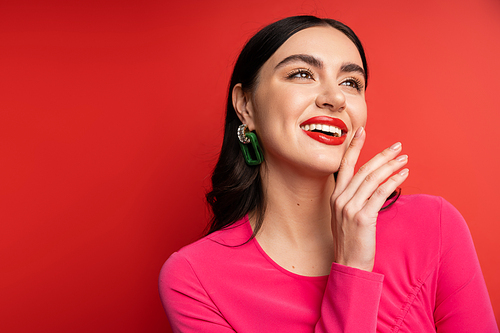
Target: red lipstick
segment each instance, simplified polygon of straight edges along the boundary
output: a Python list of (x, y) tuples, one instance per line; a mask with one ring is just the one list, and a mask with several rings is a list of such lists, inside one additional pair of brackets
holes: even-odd
[(338, 137), (331, 136), (318, 132), (314, 132), (303, 130), (308, 136), (322, 143), (329, 145), (340, 145), (345, 141), (348, 130), (346, 125), (341, 119), (324, 116), (319, 116), (308, 119), (299, 126), (303, 126), (313, 124), (322, 124), (336, 127), (342, 129), (342, 136)]

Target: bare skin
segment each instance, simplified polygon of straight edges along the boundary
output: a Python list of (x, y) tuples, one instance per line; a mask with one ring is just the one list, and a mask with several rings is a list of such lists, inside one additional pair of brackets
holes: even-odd
[[(368, 271), (373, 269), (375, 254), (376, 220), (380, 209), (387, 198), (408, 176), (407, 168), (397, 173), (408, 162), (405, 155), (399, 156), (402, 145), (396, 144), (376, 155), (354, 174), (354, 168), (365, 140), (366, 108), (363, 71), (361, 59), (355, 46), (344, 34), (330, 27), (316, 27), (303, 30), (290, 37), (262, 67), (259, 73), (258, 84), (251, 92), (245, 91), (237, 84), (233, 90), (233, 104), (241, 122), (247, 124), (250, 130), (255, 130), (263, 147), (265, 161), (261, 166), (261, 176), (267, 205), (263, 225), (256, 237), (262, 248), (277, 264), (294, 273), (307, 276), (328, 276), (333, 262)], [(329, 145), (310, 138), (300, 126), (303, 122), (319, 115), (343, 120), (347, 128), (346, 140), (341, 144)], [(249, 214), (251, 225), (255, 223), (253, 216)], [(337, 182), (332, 174), (338, 171)]]

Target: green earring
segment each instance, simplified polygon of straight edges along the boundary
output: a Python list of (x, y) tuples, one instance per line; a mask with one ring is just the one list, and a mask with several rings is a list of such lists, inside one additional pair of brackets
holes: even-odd
[[(237, 132), (240, 146), (246, 163), (249, 165), (253, 166), (261, 164), (263, 161), (263, 155), (262, 151), (258, 142), (257, 136), (253, 132), (248, 132), (248, 126), (245, 124), (241, 124), (238, 128)], [(253, 152), (251, 152), (248, 145), (250, 143), (253, 149)]]

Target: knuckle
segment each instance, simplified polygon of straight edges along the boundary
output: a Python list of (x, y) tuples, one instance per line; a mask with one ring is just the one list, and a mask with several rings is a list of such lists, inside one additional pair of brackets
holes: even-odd
[(356, 220), (359, 226), (370, 226), (377, 222), (376, 221), (378, 215), (376, 212), (374, 216), (374, 214), (368, 210), (364, 209), (361, 209), (356, 215)]
[(381, 156), (387, 157), (391, 155), (391, 150), (387, 148), (388, 149), (385, 149), (381, 152), (380, 153)]
[(378, 196), (383, 197), (388, 195), (388, 191), (386, 187), (387, 186), (379, 186), (375, 191), (375, 195)]
[(359, 168), (358, 173), (367, 173), (369, 170), (369, 166), (366, 164), (363, 165)]
[(363, 211), (358, 211), (354, 218), (355, 219), (353, 219), (356, 224), (356, 225), (360, 226), (364, 225), (367, 220), (365, 214), (364, 215)]
[(349, 144), (349, 148), (353, 148), (357, 146), (357, 141), (359, 140), (353, 140), (355, 139), (351, 140)]
[(365, 178), (365, 181), (369, 182), (373, 182), (377, 181), (377, 177), (376, 174), (372, 173), (368, 174)]
[(353, 219), (355, 217), (356, 213), (351, 205), (347, 204), (343, 206), (342, 210), (343, 216), (348, 218)]
[(400, 175), (398, 174), (396, 174), (392, 176), (388, 179), (388, 183), (397, 183), (399, 180)]
[(342, 159), (340, 163), (339, 169), (344, 169), (348, 167), (349, 165), (349, 163), (345, 157), (343, 158)]
[(338, 211), (343, 211), (343, 209), (345, 206), (345, 204), (340, 197), (336, 199), (333, 204), (335, 210)]
[(399, 184), (401, 184), (402, 180), (403, 180), (401, 176), (402, 175), (396, 174), (392, 176), (391, 176), (385, 184), (388, 189), (387, 191), (392, 193), (393, 190), (396, 189)]

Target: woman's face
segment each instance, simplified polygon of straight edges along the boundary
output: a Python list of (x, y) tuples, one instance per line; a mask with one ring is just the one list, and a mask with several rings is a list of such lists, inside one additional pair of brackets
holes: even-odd
[(351, 40), (341, 32), (331, 27), (312, 27), (298, 32), (288, 39), (262, 67), (259, 73), (256, 86), (252, 92), (247, 105), (249, 119), (245, 120), (251, 130), (255, 130), (264, 151), (265, 162), (268, 167), (293, 168), (301, 171), (330, 174), (338, 170), (342, 158), (356, 130), (366, 124), (367, 112), (365, 100), (365, 80), (362, 60), (356, 47)]

